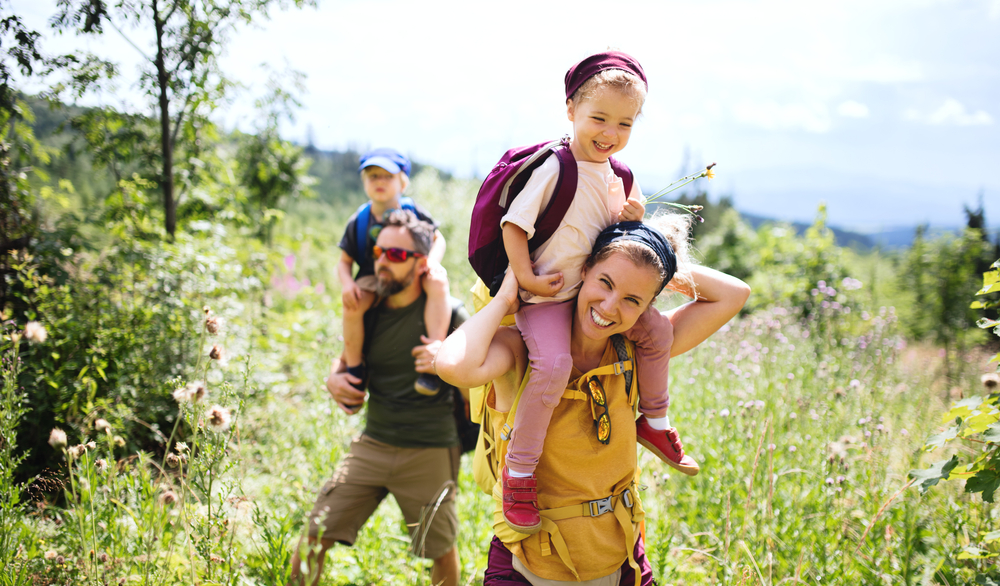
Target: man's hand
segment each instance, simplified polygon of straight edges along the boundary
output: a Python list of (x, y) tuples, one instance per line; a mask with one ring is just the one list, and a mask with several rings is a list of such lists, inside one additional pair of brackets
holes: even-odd
[(358, 412), (363, 405), (367, 394), (351, 385), (353, 384), (359, 384), (363, 382), (358, 378), (345, 372), (340, 373), (331, 373), (326, 379), (326, 386), (331, 396), (344, 412), (350, 415)]
[(436, 374), (434, 367), (434, 359), (442, 343), (440, 340), (433, 340), (421, 334), (421, 341), (423, 344), (414, 347), (411, 353), (415, 359), (415, 371), (423, 373)]

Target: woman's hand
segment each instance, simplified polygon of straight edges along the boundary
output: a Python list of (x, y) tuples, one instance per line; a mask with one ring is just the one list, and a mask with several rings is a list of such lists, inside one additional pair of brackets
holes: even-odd
[(505, 315), (511, 315), (517, 312), (520, 305), (520, 299), (518, 294), (519, 286), (518, 280), (512, 270), (508, 270), (505, 275), (502, 283), (497, 295), (493, 298), (493, 302), (504, 304), (506, 308)]

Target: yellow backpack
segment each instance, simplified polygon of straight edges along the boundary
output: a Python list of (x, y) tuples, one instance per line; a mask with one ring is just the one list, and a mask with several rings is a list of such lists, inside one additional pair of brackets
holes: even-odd
[[(492, 495), (500, 474), (501, 463), (506, 452), (520, 398), (530, 378), (530, 367), (521, 382), (499, 437), (494, 437), (494, 423), (491, 419), (489, 410), (486, 406), (487, 395), (490, 388), (490, 384), (470, 389), (470, 418), (481, 425), (473, 459), (473, 473), (476, 483), (484, 493)], [(611, 339), (620, 361), (590, 372), (594, 374), (620, 374), (625, 377), (627, 394), (631, 397), (633, 376), (633, 367), (635, 361), (633, 344), (626, 343), (621, 335), (615, 334)], [(632, 400), (634, 414), (637, 414), (639, 400)]]

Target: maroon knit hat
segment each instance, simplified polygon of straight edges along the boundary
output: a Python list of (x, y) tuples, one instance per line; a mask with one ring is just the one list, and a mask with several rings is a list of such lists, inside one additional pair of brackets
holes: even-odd
[(625, 53), (617, 51), (609, 51), (591, 55), (570, 68), (565, 75), (566, 96), (568, 100), (586, 80), (604, 70), (615, 69), (623, 70), (634, 74), (640, 78), (648, 89), (648, 83), (642, 67), (634, 58)]

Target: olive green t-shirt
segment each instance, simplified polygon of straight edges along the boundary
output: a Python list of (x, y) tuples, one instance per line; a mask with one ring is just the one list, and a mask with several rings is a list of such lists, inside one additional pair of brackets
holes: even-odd
[[(374, 329), (370, 325), (370, 319), (366, 319), (366, 339), (370, 339), (366, 359), (369, 376), (368, 389), (369, 393), (365, 434), (376, 440), (399, 447), (413, 448), (454, 446), (459, 442), (453, 412), (453, 387), (443, 383), (440, 392), (431, 398), (415, 392), (414, 385), (419, 375), (415, 370), (415, 360), (411, 353), (414, 347), (422, 344), (420, 337), (426, 333), (424, 319), (425, 295), (421, 295), (417, 301), (403, 308), (393, 309), (380, 306), (370, 311), (375, 312)], [(469, 317), (460, 300), (450, 298), (452, 317), (450, 331), (455, 329)]]

